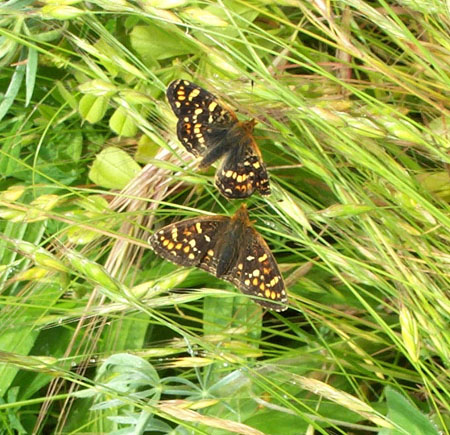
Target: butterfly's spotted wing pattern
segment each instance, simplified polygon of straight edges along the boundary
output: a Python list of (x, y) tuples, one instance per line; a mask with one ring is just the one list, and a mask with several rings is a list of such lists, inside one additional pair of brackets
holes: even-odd
[(287, 298), (283, 280), (275, 260), (268, 246), (261, 236), (252, 227), (249, 220), (245, 205), (243, 205), (232, 218), (224, 216), (203, 216), (178, 222), (167, 226), (156, 232), (150, 239), (150, 243), (156, 253), (166, 259), (183, 266), (195, 266), (205, 270), (218, 277), (232, 283), (245, 294), (256, 296), (255, 301), (266, 308), (281, 311), (286, 309)]
[(263, 238), (253, 228), (247, 227), (247, 231), (245, 248), (241, 252), (238, 261), (230, 272), (222, 278), (235, 284), (243, 293), (256, 296), (259, 298), (254, 300), (265, 308), (280, 311), (287, 309), (287, 297), (284, 282), (275, 259), (269, 248)]
[(171, 83), (167, 90), (167, 97), (173, 111), (178, 118), (177, 129), (177, 136), (188, 152), (198, 156), (205, 154), (206, 150), (211, 146), (209, 136), (211, 136), (212, 128), (216, 130), (214, 135), (219, 136), (220, 131), (225, 134), (228, 128), (237, 122), (236, 116), (229, 110), (225, 108), (217, 101), (216, 97), (204, 89), (192, 83), (185, 80), (178, 80)]
[(220, 216), (202, 216), (173, 223), (164, 227), (151, 236), (149, 241), (154, 251), (162, 257), (178, 265), (199, 267), (199, 265), (204, 258), (213, 252), (209, 250), (216, 245), (218, 236), (223, 233), (227, 226), (229, 218)]
[(223, 156), (224, 160), (216, 175), (216, 184), (221, 194), (228, 198), (245, 198), (249, 196), (256, 190), (263, 195), (270, 195), (269, 177), (260, 153), (252, 134), (255, 121), (239, 122), (235, 114), (219, 102), (216, 97), (204, 89), (186, 80), (178, 80), (168, 85), (167, 96), (170, 104), (175, 114), (178, 118), (177, 133), (179, 139), (189, 153), (203, 157), (199, 167), (207, 167)]
[(237, 140), (241, 141), (239, 148), (227, 154), (224, 159), (216, 174), (215, 181), (217, 187), (226, 197), (233, 198), (245, 198), (250, 196), (256, 191), (265, 196), (271, 193), (270, 188), (268, 174), (260, 152), (252, 136), (254, 121), (243, 123), (238, 123), (240, 129), (249, 133), (241, 136)]

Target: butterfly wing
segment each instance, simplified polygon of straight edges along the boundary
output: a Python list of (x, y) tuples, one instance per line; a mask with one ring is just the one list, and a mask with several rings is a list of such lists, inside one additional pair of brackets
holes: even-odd
[(173, 223), (164, 227), (153, 234), (149, 240), (151, 246), (156, 254), (176, 264), (184, 266), (192, 266), (201, 267), (201, 263), (208, 255), (217, 243), (217, 239), (225, 231), (230, 218), (219, 215), (217, 216), (202, 216)]
[(245, 248), (241, 250), (239, 257), (235, 265), (227, 275), (220, 277), (231, 282), (242, 292), (251, 296), (257, 296), (254, 300), (265, 308), (277, 311), (283, 311), (287, 309), (287, 296), (283, 279), (275, 259), (267, 244), (259, 233), (251, 227), (247, 227), (247, 232), (245, 238)]
[(167, 90), (167, 97), (173, 111), (178, 118), (177, 131), (177, 135), (180, 141), (188, 152), (192, 153), (196, 157), (202, 155), (221, 138), (221, 131), (225, 136), (228, 127), (236, 123), (237, 119), (234, 113), (219, 103), (216, 97), (204, 89), (186, 80), (176, 80), (170, 84)]
[(245, 135), (240, 144), (232, 149), (225, 158), (222, 164), (216, 173), (215, 182), (217, 187), (223, 196), (230, 199), (247, 198), (256, 191), (265, 196), (271, 193), (268, 174), (259, 149), (254, 140), (250, 135)]

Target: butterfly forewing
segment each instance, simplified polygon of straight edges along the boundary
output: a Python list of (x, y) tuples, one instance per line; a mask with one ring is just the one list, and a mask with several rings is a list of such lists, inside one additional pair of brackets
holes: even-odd
[(154, 251), (162, 257), (176, 264), (184, 266), (195, 266), (199, 267), (202, 260), (211, 253), (211, 248), (216, 245), (218, 236), (223, 233), (229, 219), (227, 216), (202, 216), (177, 222), (164, 227), (155, 233), (150, 237), (149, 241)]
[(275, 259), (264, 239), (252, 227), (248, 227), (245, 242), (245, 248), (241, 250), (239, 257), (234, 267), (227, 275), (221, 278), (234, 283), (242, 292), (251, 296), (256, 296), (255, 301), (264, 307), (270, 309), (277, 311), (284, 311), (287, 307), (287, 296), (283, 279)]
[(186, 80), (178, 80), (171, 83), (168, 88), (167, 93), (168, 100), (175, 114), (178, 118), (177, 131), (178, 138), (185, 147), (187, 151), (197, 156), (204, 154), (207, 148), (211, 146), (208, 139), (212, 129), (222, 129), (225, 134), (227, 127), (237, 122), (237, 118), (232, 112), (225, 108), (217, 101), (216, 97), (204, 89)]

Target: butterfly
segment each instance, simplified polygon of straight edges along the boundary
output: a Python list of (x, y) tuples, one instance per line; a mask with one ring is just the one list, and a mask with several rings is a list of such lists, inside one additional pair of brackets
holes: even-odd
[(221, 194), (230, 199), (250, 197), (256, 190), (262, 195), (271, 195), (268, 174), (259, 149), (253, 137), (253, 131), (256, 121), (240, 122), (234, 113), (219, 102), (216, 97), (204, 89), (186, 80), (176, 80), (170, 84), (167, 90), (167, 97), (173, 111), (178, 118), (177, 129), (178, 138), (188, 152), (197, 157), (202, 156), (199, 168), (206, 168), (219, 159), (223, 157), (223, 161), (216, 173), (215, 183)]
[(253, 227), (249, 219), (246, 206), (244, 203), (232, 217), (220, 215), (210, 216), (201, 216), (177, 222), (164, 227), (156, 232), (150, 237), (149, 242), (156, 254), (176, 264), (183, 266), (193, 266), (205, 270), (219, 278), (230, 282), (245, 294), (255, 297), (255, 301), (266, 308), (278, 311), (287, 309), (287, 297), (284, 282), (274, 257), (267, 244), (262, 237)]

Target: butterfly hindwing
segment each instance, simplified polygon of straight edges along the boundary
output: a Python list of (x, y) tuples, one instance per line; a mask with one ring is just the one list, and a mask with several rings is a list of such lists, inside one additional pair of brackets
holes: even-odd
[(225, 216), (217, 215), (219, 216), (202, 216), (177, 222), (166, 226), (156, 232), (150, 237), (149, 241), (154, 251), (162, 257), (176, 264), (184, 266), (194, 266), (198, 267), (202, 260), (208, 255), (208, 252), (217, 242), (218, 235), (222, 234), (229, 218)]
[(225, 132), (227, 127), (237, 122), (236, 115), (219, 103), (216, 97), (204, 89), (186, 80), (176, 80), (170, 84), (167, 90), (167, 97), (173, 111), (178, 118), (177, 131), (177, 136), (187, 151), (197, 156), (204, 154), (211, 145), (209, 137), (213, 130), (221, 129)]
[(252, 227), (247, 227), (247, 232), (245, 240), (245, 248), (241, 251), (238, 259), (234, 267), (227, 275), (221, 278), (233, 283), (245, 294), (257, 297), (256, 302), (266, 308), (278, 311), (284, 311), (287, 307), (287, 296), (283, 279), (275, 259), (268, 246), (260, 234), (255, 231)]
[(242, 145), (241, 156), (236, 156), (231, 153), (226, 157), (216, 174), (215, 183), (220, 192), (226, 197), (231, 199), (244, 198), (248, 197), (258, 190), (262, 196), (270, 195), (271, 192), (267, 170), (257, 146), (252, 138), (248, 138)]

